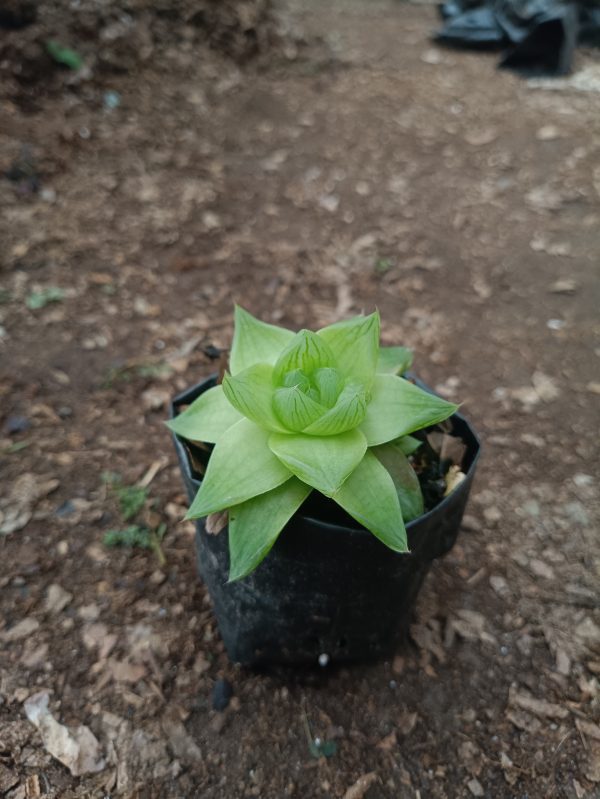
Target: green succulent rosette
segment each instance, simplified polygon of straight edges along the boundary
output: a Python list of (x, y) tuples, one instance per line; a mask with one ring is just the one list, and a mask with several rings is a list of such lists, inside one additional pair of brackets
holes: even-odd
[(188, 440), (215, 443), (203, 480), (186, 518), (193, 519), (229, 509), (230, 581), (248, 575), (268, 553), (286, 523), (314, 489), (331, 498), (389, 548), (399, 553), (408, 552), (405, 522), (423, 513), (423, 502), (418, 479), (407, 457), (420, 443), (408, 434), (444, 420), (458, 407), (419, 388), (401, 376), (411, 364), (412, 354), (404, 347), (379, 347), (380, 321), (378, 312), (335, 323), (316, 332), (302, 330), (297, 333), (263, 322), (236, 305), (234, 336), (230, 356), (230, 371), (221, 384), (207, 390), (168, 425), (172, 431)]

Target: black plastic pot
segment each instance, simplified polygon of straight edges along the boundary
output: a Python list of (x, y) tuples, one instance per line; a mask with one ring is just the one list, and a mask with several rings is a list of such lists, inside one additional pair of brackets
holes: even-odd
[[(476, 435), (464, 418), (457, 413), (451, 418), (454, 434), (460, 436), (468, 446), (462, 466), (467, 478), (432, 510), (406, 525), (411, 554), (394, 554), (330, 500), (314, 491), (285, 527), (268, 556), (252, 574), (238, 582), (228, 583), (229, 558), (227, 528), (215, 535), (207, 534), (203, 519), (198, 520), (196, 539), (198, 568), (212, 599), (219, 628), (230, 659), (248, 666), (263, 663), (316, 663), (322, 654), (332, 661), (367, 660), (390, 654), (408, 627), (413, 603), (433, 560), (449, 551), (455, 543), (481, 448)], [(186, 443), (173, 436), (190, 502), (201, 482), (194, 470)], [(172, 416), (216, 383), (214, 376), (176, 397), (172, 404)]]

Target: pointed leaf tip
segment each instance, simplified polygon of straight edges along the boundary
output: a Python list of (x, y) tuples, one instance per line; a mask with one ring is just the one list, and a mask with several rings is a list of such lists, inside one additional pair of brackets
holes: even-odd
[(274, 364), (284, 348), (295, 335), (292, 331), (259, 320), (239, 305), (236, 304), (234, 310), (234, 333), (230, 356), (230, 367), (232, 376), (258, 363)]

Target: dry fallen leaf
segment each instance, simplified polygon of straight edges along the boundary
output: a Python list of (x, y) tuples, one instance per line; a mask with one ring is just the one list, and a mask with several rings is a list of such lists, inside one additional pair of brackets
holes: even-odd
[(107, 657), (110, 652), (113, 648), (117, 641), (117, 634), (108, 634), (108, 629), (106, 625), (102, 623), (92, 623), (84, 626), (82, 632), (82, 636), (84, 644), (88, 650), (98, 647), (98, 655), (101, 660)]
[(444, 496), (447, 496), (466, 479), (466, 474), (461, 471), (460, 467), (456, 465), (452, 465), (449, 469), (444, 478), (446, 488), (444, 492)]
[(377, 748), (383, 751), (390, 751), (396, 747), (397, 743), (397, 736), (395, 731), (393, 731), (379, 741), (376, 745)]
[(228, 510), (213, 513), (208, 515), (205, 522), (205, 529), (208, 534), (215, 535), (221, 532), (228, 524)]
[(168, 391), (164, 389), (150, 388), (142, 393), (141, 398), (143, 406), (145, 410), (152, 411), (158, 410), (166, 408), (170, 399), (170, 395)]
[(461, 438), (438, 431), (434, 431), (427, 435), (427, 441), (442, 461), (450, 461), (455, 465), (459, 467), (461, 466), (466, 449), (466, 445)]
[(174, 755), (188, 765), (202, 762), (202, 753), (199, 747), (187, 732), (184, 726), (180, 721), (172, 720), (164, 720), (162, 726)]
[(532, 376), (532, 382), (535, 390), (541, 400), (547, 402), (556, 399), (560, 394), (560, 390), (555, 379), (539, 371), (535, 371)]
[(414, 729), (418, 721), (418, 715), (415, 711), (414, 713), (406, 712), (401, 714), (398, 720), (398, 731), (404, 736), (410, 735)]
[(45, 610), (50, 613), (60, 613), (71, 601), (74, 595), (64, 590), (59, 584), (51, 584), (48, 589), (48, 590), (45, 602)]
[(114, 681), (134, 684), (147, 675), (147, 669), (143, 666), (130, 663), (126, 660), (120, 661), (114, 658), (110, 658), (107, 662), (107, 668)]
[(566, 294), (571, 294), (575, 292), (577, 288), (577, 281), (570, 279), (560, 279), (551, 284), (549, 291), (553, 293)]
[(0, 506), (2, 510), (2, 520), (0, 524), (0, 534), (8, 535), (24, 528), (31, 519), (35, 505), (39, 500), (54, 491), (59, 485), (59, 480), (27, 472), (19, 476), (12, 486), (8, 496), (0, 501)]
[(89, 728), (82, 725), (75, 728), (68, 728), (56, 721), (54, 717), (48, 708), (49, 696), (48, 692), (39, 692), (28, 698), (24, 704), (25, 713), (30, 722), (36, 726), (41, 735), (44, 748), (54, 757), (69, 769), (73, 776), (80, 776), (85, 774), (98, 772), (104, 769), (105, 761), (101, 754), (99, 743)]

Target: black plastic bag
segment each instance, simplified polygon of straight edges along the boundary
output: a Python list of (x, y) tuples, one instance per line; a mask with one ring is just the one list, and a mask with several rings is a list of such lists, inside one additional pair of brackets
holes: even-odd
[(500, 66), (512, 68), (528, 75), (564, 75), (570, 71), (574, 50), (579, 39), (588, 43), (600, 43), (600, 6), (596, 0), (585, 3), (566, 0), (450, 0), (439, 8), (445, 24), (436, 36), (437, 40), (451, 45), (482, 49), (492, 49), (501, 48), (505, 50)]

